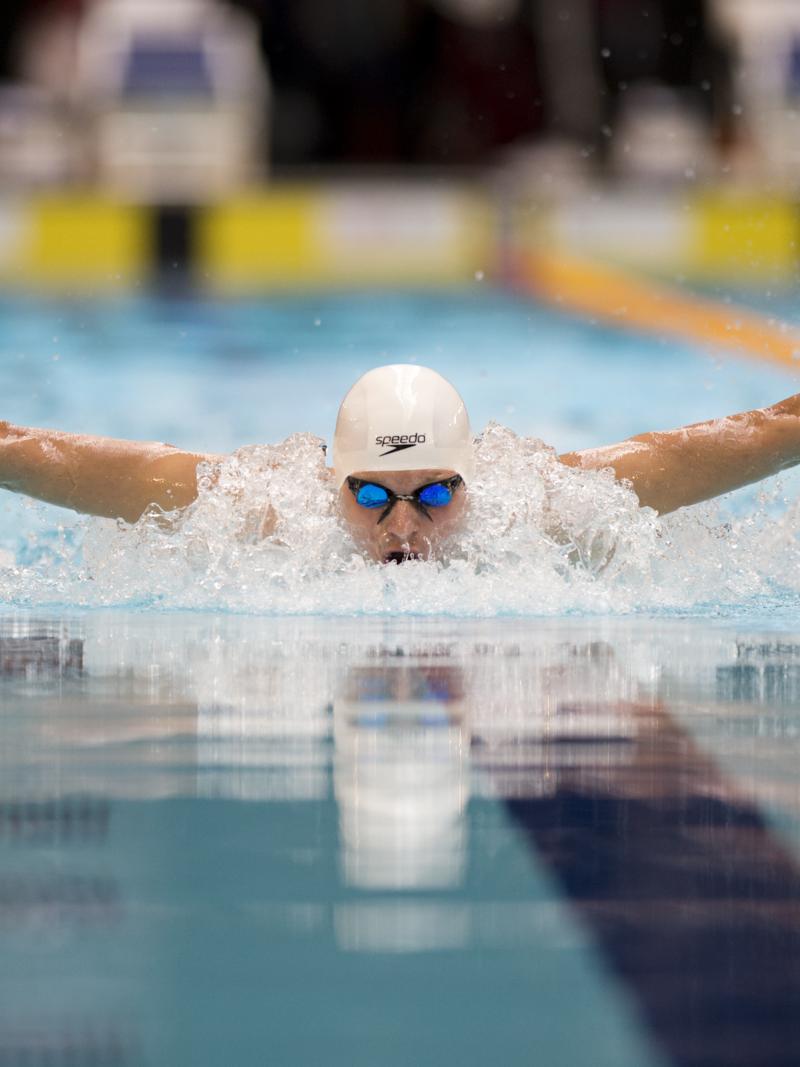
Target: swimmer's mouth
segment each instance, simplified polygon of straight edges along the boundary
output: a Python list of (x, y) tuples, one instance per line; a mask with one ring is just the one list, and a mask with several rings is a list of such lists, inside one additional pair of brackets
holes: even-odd
[(422, 559), (421, 554), (411, 551), (394, 551), (387, 554), (383, 557), (383, 563), (388, 564), (394, 562), (399, 564), (411, 560)]

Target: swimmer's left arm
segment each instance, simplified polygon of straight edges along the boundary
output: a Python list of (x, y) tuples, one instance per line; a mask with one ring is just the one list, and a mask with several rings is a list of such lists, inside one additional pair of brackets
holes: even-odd
[(663, 514), (706, 500), (770, 476), (800, 463), (800, 393), (767, 408), (742, 413), (669, 431), (645, 433), (614, 445), (564, 454), (558, 458), (567, 465), (584, 469), (612, 469), (617, 479), (630, 482), (642, 506), (648, 506)]

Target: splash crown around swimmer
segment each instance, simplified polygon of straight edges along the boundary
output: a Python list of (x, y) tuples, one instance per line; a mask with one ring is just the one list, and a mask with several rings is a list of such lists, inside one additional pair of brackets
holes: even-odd
[[(352, 386), (341, 403), (334, 433), (328, 474), (336, 489), (339, 514), (360, 553), (377, 564), (445, 558), (465, 523), (474, 471), (474, 442), (466, 407), (454, 386), (432, 369), (413, 364), (395, 364), (371, 369)], [(670, 430), (643, 433), (620, 443), (558, 455), (560, 463), (584, 470), (611, 470), (615, 478), (631, 487), (640, 505), (664, 514), (744, 486), (800, 463), (800, 397), (799, 393), (769, 407)], [(152, 505), (169, 512), (184, 508), (198, 497), (197, 466), (221, 459), (155, 442), (136, 442), (16, 426), (0, 421), (0, 487), (83, 513), (136, 522)], [(274, 513), (262, 523), (262, 535), (269, 536), (279, 518)]]

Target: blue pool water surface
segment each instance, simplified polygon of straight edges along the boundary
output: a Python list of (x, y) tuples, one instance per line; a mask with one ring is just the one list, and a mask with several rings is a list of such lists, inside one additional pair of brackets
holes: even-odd
[(789, 1067), (800, 1055), (800, 640), (795, 633), (694, 620), (577, 620), (288, 619), (119, 612), (45, 618), (15, 611), (0, 626), (0, 1061), (6, 1064), (245, 1065), (264, 1064), (404, 1065), (545, 1063), (557, 1067), (660, 1067), (666, 1065)]
[[(120, 606), (315, 614), (443, 611), (454, 615), (547, 614), (626, 611), (788, 615), (800, 604), (796, 474), (742, 491), (722, 502), (650, 522), (632, 498), (597, 475), (555, 473), (544, 446), (562, 451), (620, 440), (645, 429), (667, 428), (768, 404), (796, 390), (795, 377), (785, 369), (697, 350), (667, 339), (598, 328), (476, 284), (472, 291), (452, 293), (308, 295), (260, 301), (152, 300), (47, 303), (6, 299), (1, 306), (0, 389), (3, 417), (14, 423), (169, 443), (213, 455), (279, 441), (300, 430), (315, 436), (290, 441), (280, 453), (249, 448), (223, 472), (229, 491), (206, 494), (175, 529), (144, 521), (134, 536), (115, 536), (115, 525), (4, 495), (0, 501), (0, 602), (32, 606)], [(483, 436), (470, 535), (463, 538), (461, 569), (409, 568), (384, 578), (354, 570), (354, 548), (340, 532), (320, 481), (324, 463), (318, 444), (330, 440), (338, 402), (350, 383), (368, 367), (387, 361), (418, 361), (432, 365), (455, 382), (464, 396), (477, 432), (492, 421), (504, 428)], [(242, 516), (255, 515), (267, 497), (283, 499), (290, 531), (272, 544), (242, 544)], [(554, 546), (546, 528), (546, 511), (557, 514), (564, 534)], [(521, 526), (520, 502), (531, 511)]]
[[(500, 554), (380, 569), (349, 562), (331, 530), (323, 532), (341, 574), (297, 567), (317, 533), (288, 546), (240, 543), (235, 508), (214, 495), (173, 525), (96, 522), (3, 494), (0, 512), (0, 1065), (154, 1067), (279, 1064), (387, 1067), (540, 1063), (557, 1067), (794, 1067), (800, 1060), (800, 578), (797, 564), (794, 476), (664, 522), (638, 515), (626, 492), (599, 479), (560, 487), (574, 552), (605, 545), (586, 501), (617, 525), (601, 564), (550, 565), (535, 528), (513, 539), (500, 531)], [(13, 423), (168, 442), (217, 454), (302, 431), (329, 439), (340, 395), (358, 374), (379, 362), (419, 360), (450, 376), (465, 396), (476, 430), (493, 420), (566, 451), (766, 404), (798, 389), (791, 373), (650, 337), (599, 329), (477, 285), (467, 293), (311, 295), (260, 301), (1, 302), (0, 417)], [(537, 451), (503, 430), (489, 431), (481, 448), (499, 488), (496, 510), (538, 488), (550, 469)], [(286, 480), (296, 462), (302, 507), (313, 501), (315, 443), (285, 446)], [(258, 502), (264, 454), (241, 452), (234, 486)]]
[(185, 448), (215, 452), (281, 439), (301, 429), (329, 439), (340, 398), (357, 375), (380, 363), (410, 361), (431, 365), (454, 381), (466, 400), (476, 431), (493, 418), (520, 433), (541, 438), (561, 451), (607, 443), (645, 430), (685, 424), (769, 403), (796, 390), (797, 376), (765, 363), (718, 356), (675, 341), (583, 323), (509, 294), (476, 285), (472, 292), (315, 295), (241, 301), (131, 299), (57, 302), (4, 298), (0, 304), (0, 383), (4, 418), (25, 425), (54, 425), (65, 430), (169, 441)]

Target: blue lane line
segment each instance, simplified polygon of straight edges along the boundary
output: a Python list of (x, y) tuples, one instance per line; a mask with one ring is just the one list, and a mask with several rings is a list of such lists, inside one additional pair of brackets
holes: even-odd
[[(596, 939), (608, 965), (628, 985), (662, 1050), (677, 1067), (795, 1067), (800, 1061), (800, 866), (771, 832), (763, 816), (748, 801), (735, 799), (714, 765), (694, 748), (669, 717), (661, 714), (663, 734), (638, 738), (627, 761), (608, 760), (609, 743), (597, 738), (594, 763), (581, 762), (581, 772), (564, 772), (553, 794), (505, 800), (505, 808), (539, 858), (545, 862)], [(541, 779), (542, 766), (530, 766), (520, 776), (520, 784)]]

